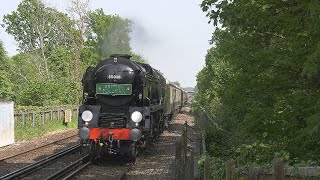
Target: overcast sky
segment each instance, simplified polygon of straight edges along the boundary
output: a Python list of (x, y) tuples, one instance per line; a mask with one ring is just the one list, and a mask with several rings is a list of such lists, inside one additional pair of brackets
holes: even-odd
[[(91, 0), (91, 9), (103, 8), (106, 14), (117, 14), (122, 17), (130, 19), (134, 22), (133, 31), (131, 37), (131, 44), (133, 51), (144, 56), (148, 60), (149, 64), (163, 73), (165, 77), (171, 81), (179, 81), (182, 87), (194, 87), (196, 84), (196, 74), (201, 70), (204, 65), (204, 58), (208, 49), (210, 48), (209, 41), (214, 30), (213, 25), (207, 23), (208, 19), (201, 10), (199, 5), (202, 0), (110, 0)], [(0, 38), (4, 43), (6, 51), (11, 56), (17, 53), (16, 48), (16, 44), (12, 36), (8, 35), (2, 27), (0, 27)], [(4, 15), (16, 10), (21, 0), (12, 0), (3, 2), (0, 8), (1, 23)], [(63, 0), (45, 0), (46, 4), (53, 6), (63, 11), (67, 8), (68, 4)]]

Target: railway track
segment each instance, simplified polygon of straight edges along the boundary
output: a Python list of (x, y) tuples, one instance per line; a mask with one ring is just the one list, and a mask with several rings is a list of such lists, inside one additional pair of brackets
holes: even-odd
[(74, 135), (69, 136), (62, 139), (57, 140), (46, 144), (40, 146), (26, 151), (24, 151), (20, 153), (5, 157), (0, 159), (0, 163), (9, 159), (15, 158), (19, 156), (24, 155), (31, 152), (42, 149), (42, 148), (49, 147), (47, 146), (58, 144), (60, 142), (64, 142), (68, 139), (73, 138), (78, 136), (78, 134), (74, 134)]
[(93, 162), (89, 161), (89, 155), (85, 155), (85, 156), (74, 162), (57, 172), (45, 179), (48, 180), (56, 180), (61, 179), (65, 180), (70, 179), (82, 170), (88, 166)]
[(127, 167), (123, 173), (119, 176), (119, 180), (124, 180), (126, 177), (127, 172), (131, 169), (132, 166), (128, 166), (130, 167)]
[[(90, 168), (95, 168), (97, 168), (96, 167), (92, 161), (88, 161), (89, 157), (89, 155), (87, 155), (74, 162), (68, 166), (64, 168), (47, 178), (44, 180), (62, 180), (77, 179), (79, 178), (74, 178), (74, 176), (81, 174), (81, 171), (82, 171), (86, 168), (89, 168), (89, 166), (91, 166)], [(132, 166), (122, 167), (120, 166), (116, 169), (120, 168), (121, 173), (120, 173), (112, 179), (123, 180), (125, 179), (126, 173), (130, 170)], [(113, 171), (115, 167), (104, 167), (104, 172), (106, 172)], [(98, 176), (94, 176), (94, 179), (97, 179), (98, 177)], [(87, 175), (84, 171), (82, 174)], [(99, 177), (100, 178), (102, 178), (103, 177)]]
[[(26, 155), (35, 151), (41, 151), (48, 146), (56, 144), (62, 141), (63, 142), (68, 139), (78, 135), (73, 135), (41, 146), (17, 154), (0, 159), (0, 165), (9, 169), (18, 169), (12, 172), (4, 171), (8, 174), (2, 175), (0, 173), (0, 180), (23, 179), (44, 179), (48, 180), (63, 179), (78, 179), (87, 175), (86, 169), (101, 169), (101, 172), (106, 172), (110, 175), (111, 179), (115, 179), (119, 180), (124, 178), (126, 174), (130, 169), (132, 165), (124, 165), (124, 163), (117, 163), (122, 160), (111, 158), (97, 160), (93, 163), (89, 159), (89, 155), (82, 155), (76, 154), (77, 158), (71, 158), (74, 160), (67, 162), (61, 163), (61, 161), (68, 161), (69, 157), (68, 154), (79, 152), (81, 148), (79, 144), (76, 145), (44, 158), (34, 163), (26, 165), (28, 163), (20, 163), (16, 168), (10, 168), (15, 166), (15, 162), (11, 164), (6, 162), (8, 160), (15, 159), (21, 162), (21, 156)], [(59, 162), (64, 165), (54, 165)], [(46, 152), (42, 152), (43, 155)], [(96, 175), (93, 179), (96, 179)]]
[[(58, 164), (50, 168), (46, 167), (50, 166), (56, 162), (60, 162), (56, 160), (63, 158), (64, 160), (70, 160), (71, 158), (71, 163), (66, 167), (62, 169), (71, 169), (72, 164), (72, 168), (76, 167), (76, 161), (78, 165), (79, 164), (85, 162), (85, 159), (87, 156), (79, 158), (80, 155), (76, 155), (71, 153), (78, 152), (79, 152), (80, 148), (80, 144), (71, 147), (54, 154), (34, 163), (22, 168), (5, 175), (0, 177), (1, 180), (22, 179), (45, 179), (42, 177), (47, 177), (50, 172), (42, 172), (45, 168), (57, 171), (55, 170), (62, 165)], [(37, 175), (37, 172), (40, 172), (40, 175)], [(65, 164), (69, 162), (67, 162), (62, 163)], [(54, 178), (54, 176), (51, 177)]]
[(90, 165), (74, 176), (73, 177), (72, 179), (77, 180), (91, 180), (100, 179), (117, 180), (121, 180), (125, 179), (127, 172), (132, 168), (133, 164), (126, 163), (126, 161), (121, 156), (111, 157), (105, 157), (103, 156), (99, 158), (90, 163)]
[[(108, 179), (123, 180), (125, 177), (127, 172), (131, 169), (132, 165), (130, 164), (125, 164), (122, 162), (118, 163), (120, 159), (113, 159), (115, 158), (107, 159), (102, 158), (94, 160), (94, 163), (91, 161), (89, 155), (75, 155), (71, 153), (79, 152), (82, 146), (78, 144), (76, 145), (49, 156), (43, 159), (24, 167), (7, 174), (0, 177), (1, 180), (24, 179), (38, 179), (53, 180), (57, 180), (64, 179), (62, 180), (75, 179), (82, 179), (88, 175), (92, 175), (90, 170), (99, 171), (108, 174)], [(68, 161), (72, 155), (74, 156), (71, 161), (61, 163), (61, 161)], [(62, 168), (59, 163), (64, 164)], [(99, 175), (93, 177), (95, 180)], [(71, 154), (70, 156), (67, 155)]]

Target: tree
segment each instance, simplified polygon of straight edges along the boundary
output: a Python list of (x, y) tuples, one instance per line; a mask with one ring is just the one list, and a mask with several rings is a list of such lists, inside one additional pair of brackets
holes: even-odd
[[(320, 75), (319, 46), (320, 40), (319, 1), (284, 1), (270, 0), (254, 1), (236, 0), (232, 1), (224, 0), (204, 0), (201, 5), (202, 9), (214, 24), (220, 26), (216, 28), (211, 41), (215, 47), (209, 50), (206, 59), (206, 65), (197, 77), (197, 84), (198, 90), (195, 96), (196, 106), (203, 108), (210, 118), (223, 130), (227, 144), (221, 144), (230, 155), (244, 163), (256, 162), (261, 163), (269, 162), (274, 156), (281, 156), (293, 164), (297, 159), (318, 161), (319, 150), (312, 147), (316, 146), (316, 140), (320, 135), (316, 130), (320, 125), (319, 121), (314, 120), (320, 115), (320, 110), (317, 105), (320, 99), (319, 90), (320, 83), (319, 79)], [(312, 153), (307, 155), (303, 153), (306, 149)], [(219, 154), (223, 158), (230, 158), (225, 155)], [(213, 146), (211, 153), (216, 153)]]
[(81, 64), (80, 63), (81, 56), (81, 52), (84, 47), (85, 39), (85, 34), (87, 30), (88, 26), (87, 21), (88, 23), (89, 13), (91, 12), (90, 7), (90, 1), (88, 0), (80, 1), (82, 0), (72, 0), (71, 2), (71, 6), (69, 9), (69, 13), (72, 18), (73, 23), (74, 21), (75, 33), (70, 33), (70, 39), (74, 42), (72, 42), (74, 50), (75, 50), (75, 56), (74, 60), (75, 72), (76, 80), (79, 81), (80, 77)]
[(88, 46), (93, 48), (101, 58), (105, 58), (112, 54), (120, 54), (131, 53), (130, 38), (129, 34), (131, 31), (131, 24), (129, 20), (121, 18), (121, 17), (113, 15), (106, 15), (102, 9), (99, 9), (89, 14), (89, 23), (90, 31), (88, 35)]
[(85, 46), (82, 50), (81, 55), (81, 62), (84, 69), (81, 69), (84, 71), (86, 67), (91, 66), (95, 66), (97, 63), (113, 54), (128, 54), (133, 55), (131, 59), (146, 63), (148, 61), (140, 55), (133, 53), (130, 45), (130, 41), (131, 23), (128, 19), (124, 19), (116, 15), (106, 15), (102, 9), (98, 9), (89, 13), (88, 17), (88, 22), (86, 35), (85, 40), (86, 38)]
[(3, 45), (3, 43), (0, 39), (0, 62), (3, 62), (7, 57), (6, 50), (5, 52)]
[[(17, 10), (5, 16), (3, 25), (8, 33), (14, 36), (19, 45), (20, 53), (12, 58), (9, 59), (6, 65), (8, 71), (12, 76), (12, 80), (17, 83), (15, 88), (17, 97), (16, 101), (21, 104), (28, 105), (39, 105), (50, 104), (49, 100), (56, 103), (64, 100), (59, 101), (52, 91), (53, 96), (47, 96), (36, 100), (36, 98), (27, 99), (27, 97), (37, 96), (32, 93), (33, 88), (41, 86), (40, 82), (44, 83), (41, 89), (45, 88), (48, 93), (60, 84), (61, 89), (57, 91), (63, 94), (67, 89), (61, 88), (68, 86), (62, 83), (70, 83), (76, 87), (71, 89), (78, 89), (77, 93), (80, 98), (80, 92), (79, 67), (76, 60), (72, 62), (72, 59), (76, 59), (74, 54), (79, 54), (82, 47), (81, 43), (82, 41), (75, 26), (75, 21), (73, 21), (65, 14), (47, 6), (39, 0), (23, 0), (19, 5)], [(42, 78), (45, 76), (48, 82)], [(47, 102), (40, 103), (42, 100)], [(70, 68), (73, 66), (77, 68)]]
[(10, 80), (10, 75), (7, 71), (7, 69), (5, 65), (8, 58), (5, 50), (4, 49), (2, 41), (0, 39), (0, 98), (8, 99), (12, 99), (13, 95), (12, 91), (13, 85), (13, 84)]
[(141, 55), (133, 53), (130, 54), (132, 55), (131, 59), (137, 61), (144, 63), (148, 63), (147, 59)]
[(172, 82), (172, 83), (178, 86), (179, 87), (180, 87), (180, 83), (177, 81), (176, 81)]
[(111, 54), (118, 53), (127, 53), (133, 55), (134, 60), (145, 60), (142, 56), (132, 53), (130, 45), (130, 39), (129, 34), (131, 30), (130, 21), (117, 16), (110, 15), (106, 15), (101, 9), (91, 12), (88, 0), (72, 0), (71, 6), (69, 10), (69, 14), (62, 13), (56, 9), (48, 7), (40, 0), (23, 0), (19, 5), (17, 10), (4, 16), (3, 25), (8, 33), (14, 36), (19, 46), (19, 54), (9, 58), (5, 55), (4, 50), (0, 48), (0, 58), (1, 62), (0, 67), (0, 91), (2, 97), (12, 97), (18, 105), (33, 105), (37, 106), (67, 104), (78, 104), (81, 96), (81, 89), (80, 74), (90, 65), (94, 65)]
[[(25, 0), (19, 4), (17, 11), (12, 12), (12, 14), (5, 15), (3, 20), (6, 26), (6, 30), (9, 34), (13, 35), (18, 43), (20, 50), (25, 51), (32, 51), (35, 49), (40, 48), (41, 50), (45, 66), (45, 70), (47, 75), (49, 74), (48, 69), (46, 58), (44, 54), (44, 47), (45, 37), (49, 35), (51, 29), (47, 27), (47, 23), (49, 15), (49, 13), (45, 10), (44, 6), (40, 1), (36, 0)], [(37, 64), (41, 72), (41, 62), (37, 63)]]
[(60, 46), (67, 46), (69, 42), (66, 42), (65, 35), (62, 34), (57, 27), (57, 21), (63, 14), (54, 9), (47, 7), (39, 0), (23, 0), (19, 5), (17, 11), (14, 11), (10, 14), (5, 15), (3, 19), (4, 24), (3, 25), (8, 33), (14, 36), (15, 39), (18, 43), (19, 48), (22, 52), (31, 53), (35, 54), (34, 57), (39, 60), (35, 64), (38, 69), (40, 73), (44, 73), (48, 77), (50, 76), (49, 71), (47, 58), (50, 53), (50, 51)]

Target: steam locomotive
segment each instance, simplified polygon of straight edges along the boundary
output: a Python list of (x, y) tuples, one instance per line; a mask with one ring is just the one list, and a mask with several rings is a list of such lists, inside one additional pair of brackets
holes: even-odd
[(167, 127), (172, 115), (178, 111), (187, 100), (187, 93), (175, 85), (166, 80), (160, 72), (147, 64), (132, 60), (130, 55), (114, 54), (101, 62), (94, 67), (88, 67), (83, 76), (82, 82), (83, 88), (83, 103), (79, 108), (79, 116), (78, 120), (79, 134), (83, 147), (87, 148), (93, 156), (97, 156), (103, 153), (126, 155), (130, 160), (134, 161), (139, 151), (145, 148), (149, 141), (157, 137)]

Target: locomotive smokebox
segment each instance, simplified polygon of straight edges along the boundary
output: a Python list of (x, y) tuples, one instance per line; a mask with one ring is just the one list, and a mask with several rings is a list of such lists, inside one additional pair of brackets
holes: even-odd
[(112, 55), (108, 58), (97, 65), (95, 69), (94, 81), (96, 90), (97, 98), (104, 104), (110, 106), (122, 106), (128, 104), (133, 98), (134, 93), (136, 90), (136, 84), (139, 84), (140, 76), (139, 74), (140, 70), (139, 66), (134, 62), (128, 59), (132, 56), (128, 55), (121, 55), (115, 54), (117, 55)]

